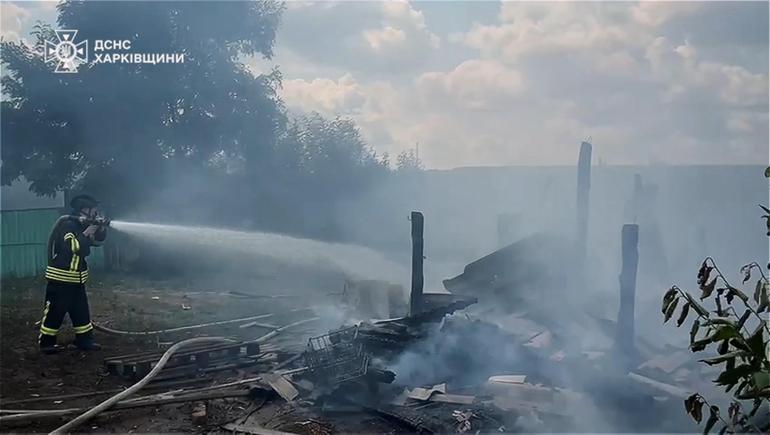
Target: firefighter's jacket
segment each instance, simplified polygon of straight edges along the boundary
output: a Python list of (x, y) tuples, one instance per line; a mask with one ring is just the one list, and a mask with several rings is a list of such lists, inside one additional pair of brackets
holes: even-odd
[[(86, 258), (90, 253), (92, 241), (82, 233), (87, 226), (72, 220), (66, 220), (54, 229), (53, 257), (49, 262), (45, 275), (49, 281), (61, 282), (73, 284), (83, 284), (88, 280), (89, 274)], [(101, 230), (96, 233), (96, 239), (100, 241), (105, 239), (105, 231)]]

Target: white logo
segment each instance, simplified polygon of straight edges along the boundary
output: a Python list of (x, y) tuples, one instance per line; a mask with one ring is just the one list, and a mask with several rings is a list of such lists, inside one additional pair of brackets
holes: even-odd
[(78, 30), (54, 30), (58, 41), (54, 42), (50, 41), (45, 41), (45, 62), (55, 60), (57, 64), (55, 71), (57, 73), (76, 73), (79, 65), (88, 61), (88, 50), (87, 39), (79, 43), (75, 43), (75, 38), (77, 34)]

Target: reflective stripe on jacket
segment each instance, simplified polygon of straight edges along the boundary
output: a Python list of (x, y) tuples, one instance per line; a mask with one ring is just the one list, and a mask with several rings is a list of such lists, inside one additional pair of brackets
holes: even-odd
[(78, 284), (84, 284), (88, 279), (89, 274), (86, 258), (90, 253), (91, 240), (83, 234), (84, 226), (75, 221), (67, 220), (54, 229), (53, 257), (46, 269), (45, 276), (48, 280)]

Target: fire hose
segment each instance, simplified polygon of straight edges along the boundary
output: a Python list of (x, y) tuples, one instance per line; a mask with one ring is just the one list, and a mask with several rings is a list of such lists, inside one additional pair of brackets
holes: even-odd
[[(113, 329), (97, 323), (92, 323), (95, 330), (108, 334), (115, 335), (142, 336), (158, 335), (163, 334), (220, 325), (250, 321), (266, 318), (274, 316), (274, 314), (264, 314), (260, 315), (236, 319), (206, 323), (168, 329), (151, 331), (125, 331)], [(57, 227), (67, 220), (76, 221), (88, 225), (96, 225), (106, 227), (110, 226), (110, 219), (100, 216), (89, 218), (84, 216), (66, 215), (62, 215), (54, 223), (48, 240), (47, 249), (47, 261), (50, 263), (53, 258), (53, 254), (54, 237)], [(289, 312), (304, 311), (308, 309), (296, 309)]]
[[(128, 331), (116, 330), (99, 324), (93, 323), (94, 329), (107, 334), (116, 335), (142, 336), (157, 335), (207, 327), (235, 323), (243, 322), (272, 317), (277, 314), (272, 313), (260, 315), (228, 320), (219, 321), (160, 330), (148, 331)], [(302, 308), (288, 311), (291, 313), (306, 311), (311, 311), (311, 308)]]
[(198, 337), (184, 340), (175, 344), (168, 349), (149, 373), (139, 381), (125, 390), (111, 397), (67, 423), (51, 432), (51, 434), (56, 434), (67, 433), (81, 424), (89, 420), (121, 400), (133, 394), (138, 391), (153, 379), (164, 367), (174, 353), (181, 348), (188, 345), (204, 342), (221, 341), (233, 341), (223, 337)]
[[(68, 432), (113, 406), (130, 395), (134, 394), (150, 382), (165, 366), (174, 353), (185, 346), (204, 342), (221, 341), (230, 342), (234, 340), (223, 337), (200, 337), (183, 340), (173, 345), (166, 351), (148, 374), (135, 384), (123, 391), (107, 399), (65, 424), (51, 432), (51, 434), (59, 434)], [(125, 331), (115, 330), (102, 325), (94, 324), (95, 329), (109, 334), (120, 335), (154, 335), (218, 325), (248, 321), (273, 316), (273, 313), (249, 317), (201, 324), (155, 331)], [(72, 220), (105, 226), (109, 226), (109, 220), (103, 219), (99, 221), (87, 222), (81, 217), (65, 215), (56, 220), (49, 239), (47, 255), (50, 262), (53, 255), (53, 237), (56, 227), (66, 220)], [(285, 329), (320, 319), (314, 316), (314, 318), (303, 320), (275, 329), (257, 340), (265, 342)], [(297, 309), (291, 311), (303, 311), (308, 309)]]
[[(135, 393), (148, 384), (163, 368), (174, 353), (184, 346), (201, 342), (220, 341), (234, 341), (223, 337), (200, 337), (185, 340), (175, 344), (167, 350), (149, 373), (139, 381), (127, 389), (111, 397), (64, 425), (54, 430), (51, 434), (64, 433), (73, 429), (120, 402), (127, 397)], [(8, 422), (14, 420), (20, 421), (47, 415), (63, 415), (75, 410), (39, 410), (27, 412), (22, 410), (17, 411), (5, 410), (0, 410), (1, 414), (14, 414), (0, 417), (0, 421)], [(278, 328), (260, 337), (256, 341), (260, 343), (266, 342), (284, 330), (319, 320), (319, 316), (297, 321)], [(201, 389), (200, 391), (218, 389), (258, 381), (259, 377)]]

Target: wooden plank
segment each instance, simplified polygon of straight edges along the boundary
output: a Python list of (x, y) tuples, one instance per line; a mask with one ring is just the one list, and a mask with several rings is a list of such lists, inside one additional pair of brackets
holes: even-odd
[[(53, 396), (37, 397), (12, 401), (1, 401), (3, 406), (14, 405), (23, 403), (40, 402), (53, 402), (59, 400), (95, 396), (118, 393), (124, 391), (124, 388), (119, 388), (117, 389), (105, 390), (81, 393), (77, 393)], [(178, 386), (183, 386), (202, 383), (205, 382), (210, 382), (210, 379), (197, 378), (195, 379), (183, 380), (179, 381), (151, 383), (144, 387), (142, 391), (153, 389), (167, 389)]]
[(690, 351), (686, 351), (682, 350), (677, 352), (662, 354), (655, 357), (645, 362), (638, 366), (638, 370), (660, 370), (667, 374), (671, 374), (684, 365), (694, 360)]
[[(174, 358), (187, 357), (203, 352), (210, 352), (228, 351), (233, 348), (240, 348), (248, 345), (252, 343), (258, 343), (255, 339), (254, 341), (232, 343), (200, 346), (192, 346), (176, 353)], [(141, 354), (135, 354), (123, 356), (111, 357), (105, 359), (105, 363), (110, 363), (116, 360), (127, 362), (157, 361), (166, 352), (153, 352), (155, 351)]]
[(275, 430), (256, 425), (236, 424), (229, 423), (221, 427), (224, 429), (232, 432), (239, 433), (245, 433), (253, 435), (293, 435), (292, 433)]
[(473, 404), (475, 400), (475, 396), (464, 395), (448, 394), (438, 393), (432, 395), (428, 401), (437, 402), (457, 404), (463, 404), (468, 405)]
[(275, 392), (279, 394), (282, 398), (288, 402), (292, 402), (295, 398), (299, 396), (299, 393), (293, 385), (281, 375), (276, 373), (267, 373), (262, 376), (263, 380), (268, 383)]
[(526, 379), (526, 375), (498, 375), (496, 376), (492, 376), (487, 380), (490, 382), (502, 383), (507, 384), (523, 384)]
[(407, 394), (408, 398), (418, 400), (424, 401), (429, 399), (434, 393), (446, 393), (446, 384), (439, 384), (427, 389), (418, 387), (413, 389)]
[(249, 355), (255, 355), (260, 353), (260, 344), (258, 343), (248, 343), (246, 346), (246, 354)]
[(674, 397), (682, 398), (683, 399), (689, 396), (691, 392), (675, 385), (667, 384), (632, 372), (628, 374), (629, 378), (644, 386), (656, 391), (665, 393)]

